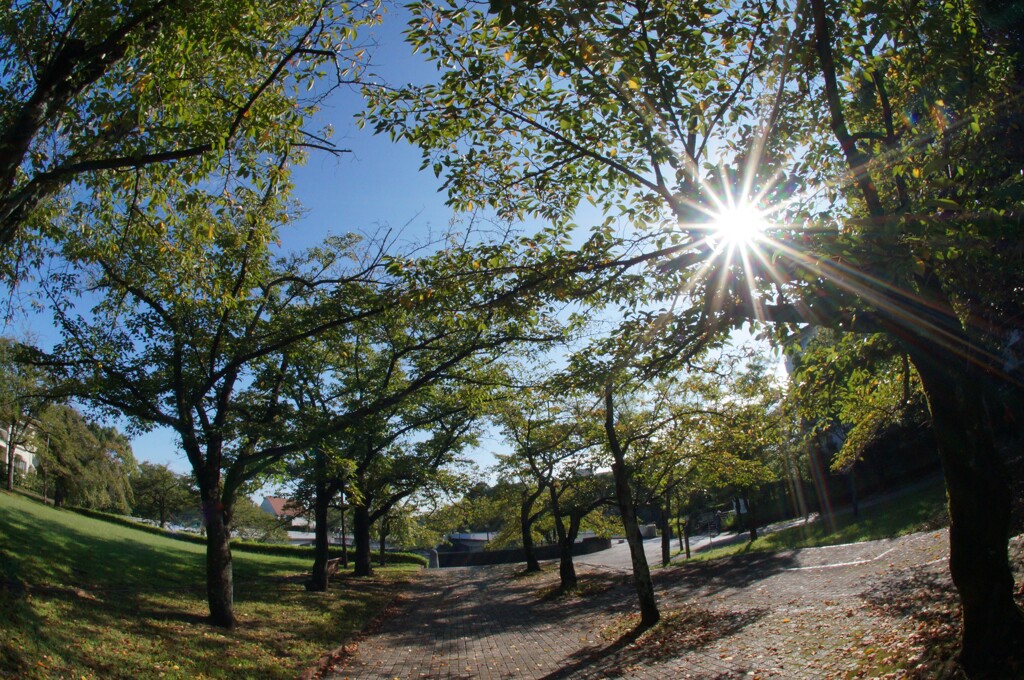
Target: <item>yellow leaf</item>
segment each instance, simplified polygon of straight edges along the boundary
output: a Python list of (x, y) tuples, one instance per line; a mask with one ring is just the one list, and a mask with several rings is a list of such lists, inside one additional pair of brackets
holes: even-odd
[(638, 82), (634, 79), (629, 79), (626, 84), (630, 89), (635, 90), (639, 90), (640, 86)]

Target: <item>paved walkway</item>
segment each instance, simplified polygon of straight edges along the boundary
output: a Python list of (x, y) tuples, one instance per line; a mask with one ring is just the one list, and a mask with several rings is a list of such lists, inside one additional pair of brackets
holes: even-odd
[[(566, 598), (553, 597), (558, 569), (519, 579), (510, 566), (430, 570), (399, 598), (393, 614), (326, 675), (335, 679), (426, 678), (477, 678), (484, 680), (511, 678), (792, 678), (861, 677), (865, 668), (890, 669), (893, 659), (880, 657), (896, 640), (913, 659), (913, 638), (924, 625), (919, 611), (950, 606), (950, 588), (946, 569), (947, 535), (942, 531), (862, 544), (749, 555), (656, 570), (656, 586), (664, 624), (639, 639), (633, 631), (637, 619), (634, 593), (628, 572), (607, 566), (579, 565), (585, 595)], [(904, 600), (916, 603), (903, 609)]]

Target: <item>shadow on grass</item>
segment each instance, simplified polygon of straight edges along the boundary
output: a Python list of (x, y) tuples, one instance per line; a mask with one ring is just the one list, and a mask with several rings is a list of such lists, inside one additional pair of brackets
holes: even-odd
[(203, 549), (178, 542), (0, 495), (0, 631), (0, 676), (30, 680), (60, 677), (136, 678), (141, 677), (232, 677), (291, 678), (328, 648), (337, 647), (347, 632), (360, 626), (400, 589), (395, 579), (342, 579), (323, 596), (307, 593), (298, 580), (273, 578), (308, 566), (296, 559), (235, 555), (236, 614), (242, 625), (230, 632), (208, 624)]
[[(203, 562), (201, 553), (184, 552), (178, 547), (164, 549), (160, 542), (140, 543), (137, 539), (138, 533), (114, 525), (104, 526), (93, 520), (85, 520), (75, 515), (64, 517), (68, 521), (58, 525), (34, 514), (14, 512), (12, 507), (0, 506), (0, 535), (3, 539), (3, 552), (10, 553), (9, 576), (30, 583), (59, 583), (87, 588), (124, 589), (143, 583), (156, 581), (170, 588), (192, 583), (203, 578)], [(102, 527), (103, 535), (93, 528), (97, 525)]]

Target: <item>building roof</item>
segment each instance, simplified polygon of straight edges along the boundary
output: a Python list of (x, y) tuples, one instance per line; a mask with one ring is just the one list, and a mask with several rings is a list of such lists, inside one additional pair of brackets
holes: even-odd
[(278, 518), (295, 517), (302, 515), (304, 510), (289, 499), (281, 497), (271, 496), (265, 496), (263, 504), (261, 504), (261, 508)]

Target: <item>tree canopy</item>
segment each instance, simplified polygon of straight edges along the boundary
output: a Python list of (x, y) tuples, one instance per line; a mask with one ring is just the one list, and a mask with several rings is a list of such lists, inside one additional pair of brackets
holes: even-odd
[(108, 194), (114, 186), (132, 184), (141, 170), (162, 173), (166, 181), (192, 183), (219, 175), (224, 166), (249, 165), (252, 171), (255, 159), (275, 159), (304, 147), (335, 148), (325, 135), (307, 128), (308, 118), (326, 93), (358, 77), (364, 57), (354, 42), (356, 29), (377, 19), (375, 3), (341, 3), (325, 0), (302, 2), (183, 2), (179, 0), (133, 0), (119, 3), (85, 0), (81, 2), (15, 3), (0, 12), (0, 64), (5, 76), (0, 92), (0, 245), (6, 248), (36, 230), (53, 234), (51, 218), (65, 208)]

